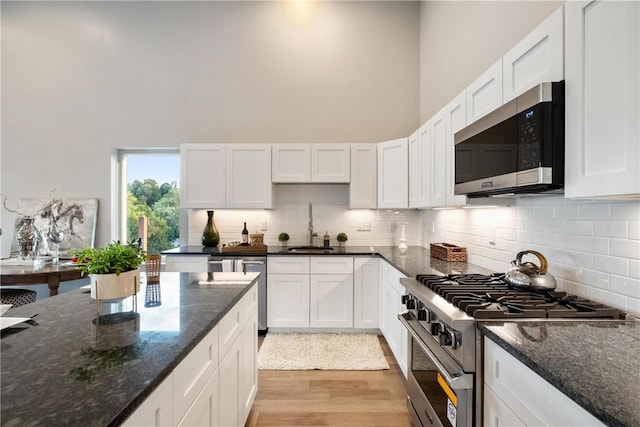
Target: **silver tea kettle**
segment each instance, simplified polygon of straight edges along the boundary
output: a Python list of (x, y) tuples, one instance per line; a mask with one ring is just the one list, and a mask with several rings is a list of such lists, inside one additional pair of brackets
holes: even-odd
[[(537, 290), (552, 290), (556, 288), (556, 281), (552, 274), (547, 272), (548, 264), (546, 258), (539, 252), (532, 250), (526, 250), (518, 253), (515, 260), (511, 263), (513, 268), (504, 274), (504, 278), (511, 286)], [(527, 254), (531, 254), (536, 256), (540, 262), (540, 266), (530, 262), (522, 262), (522, 257)]]

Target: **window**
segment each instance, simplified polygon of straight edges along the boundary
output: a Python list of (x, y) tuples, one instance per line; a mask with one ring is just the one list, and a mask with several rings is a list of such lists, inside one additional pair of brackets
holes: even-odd
[(179, 192), (180, 158), (178, 149), (142, 149), (138, 150), (119, 150), (118, 155), (119, 177), (119, 202), (118, 238), (122, 241), (139, 241), (148, 254), (161, 252), (179, 246)]

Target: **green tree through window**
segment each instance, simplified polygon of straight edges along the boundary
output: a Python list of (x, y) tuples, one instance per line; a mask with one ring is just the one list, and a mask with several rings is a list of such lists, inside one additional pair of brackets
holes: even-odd
[[(125, 165), (126, 195), (125, 199), (126, 209), (126, 224), (125, 231), (127, 241), (139, 239), (139, 218), (143, 217), (147, 218), (147, 234), (146, 239), (147, 253), (158, 253), (179, 246), (179, 187), (177, 181), (161, 182), (163, 178), (179, 176), (179, 154), (163, 155), (153, 152), (147, 154), (122, 152), (121, 161)], [(158, 169), (165, 171), (172, 168), (176, 170), (169, 174), (163, 174), (157, 173)], [(159, 161), (167, 162), (168, 167), (160, 168), (156, 166)]]

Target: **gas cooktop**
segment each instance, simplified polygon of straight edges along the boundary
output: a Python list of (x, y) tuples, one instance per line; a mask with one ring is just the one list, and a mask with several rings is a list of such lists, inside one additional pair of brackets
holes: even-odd
[(538, 291), (516, 288), (510, 285), (502, 278), (502, 274), (483, 275), (479, 274), (452, 274), (445, 276), (429, 274), (418, 274), (415, 279), (476, 320), (488, 319), (548, 318), (553, 319), (565, 318), (576, 319), (625, 319), (628, 314), (620, 310), (561, 291), (550, 290)]

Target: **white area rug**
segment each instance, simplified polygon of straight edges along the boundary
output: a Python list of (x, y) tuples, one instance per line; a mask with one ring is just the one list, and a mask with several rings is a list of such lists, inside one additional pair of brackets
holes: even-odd
[(310, 333), (306, 334), (282, 333), (268, 333), (265, 337), (258, 354), (258, 368), (264, 370), (377, 370), (390, 369), (377, 336), (373, 334), (344, 334)]

